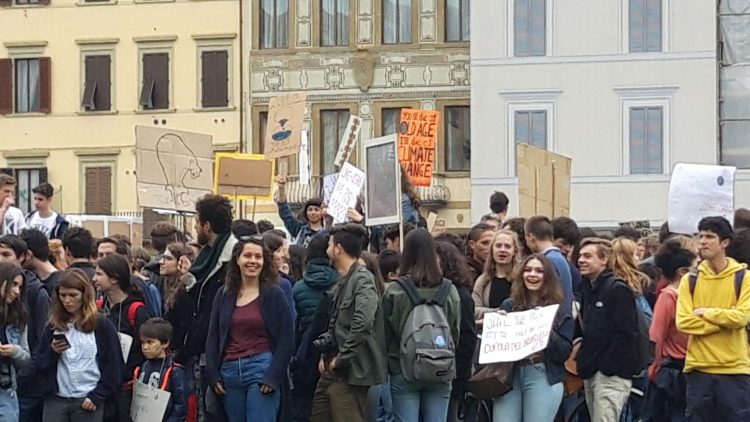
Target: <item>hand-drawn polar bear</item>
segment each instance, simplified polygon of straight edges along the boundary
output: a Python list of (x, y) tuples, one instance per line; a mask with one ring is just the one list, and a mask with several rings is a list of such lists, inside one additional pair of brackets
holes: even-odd
[(165, 189), (173, 199), (175, 206), (186, 206), (191, 204), (190, 194), (190, 186), (186, 185), (185, 180), (188, 176), (194, 180), (198, 179), (203, 171), (195, 154), (179, 135), (172, 133), (168, 133), (161, 136), (157, 141), (155, 147), (158, 161), (164, 174), (166, 184)]

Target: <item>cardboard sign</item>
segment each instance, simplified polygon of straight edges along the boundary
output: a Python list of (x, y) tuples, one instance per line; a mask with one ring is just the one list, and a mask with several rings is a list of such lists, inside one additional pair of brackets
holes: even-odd
[(323, 202), (329, 202), (337, 181), (339, 173), (324, 176), (323, 181)]
[(698, 224), (702, 218), (710, 216), (721, 216), (727, 218), (732, 224), (734, 212), (734, 177), (737, 167), (710, 165), (677, 163), (674, 168), (670, 182), (668, 208), (668, 223), (670, 232), (674, 233), (691, 234), (696, 233)]
[(409, 109), (402, 109), (399, 130), (398, 156), (403, 168), (414, 186), (429, 187), (431, 184), (440, 117), (440, 113), (436, 111)]
[(397, 136), (396, 134), (369, 140), (365, 142), (365, 171), (368, 176), (366, 183), (366, 226), (399, 223), (401, 219), (401, 171), (399, 162), (397, 158)]
[(136, 144), (136, 169), (138, 200), (141, 207), (165, 209), (179, 211), (194, 211), (196, 201), (204, 195), (213, 191), (212, 165), (213, 167), (212, 137), (208, 135), (146, 126), (135, 126)]
[(351, 114), (349, 120), (341, 140), (339, 146), (334, 162), (334, 166), (340, 169), (349, 158), (356, 145), (358, 139), (361, 126), (361, 118)]
[(123, 358), (125, 364), (127, 362), (133, 341), (133, 337), (129, 335), (122, 333), (118, 333), (118, 335), (122, 353)]
[(568, 157), (525, 144), (517, 144), (517, 167), (519, 198), (519, 215), (525, 217), (542, 214), (552, 218), (562, 216), (569, 216), (570, 210), (570, 184), (572, 160)]
[(133, 422), (162, 422), (172, 393), (146, 384), (137, 379), (134, 383), (133, 395), (130, 410), (130, 416)]
[(217, 153), (216, 157), (214, 193), (237, 199), (251, 199), (255, 196), (262, 199), (270, 199), (273, 185), (274, 160), (265, 159), (263, 155), (257, 154)]
[(361, 190), (365, 180), (365, 173), (348, 163), (344, 163), (341, 171), (338, 176), (334, 190), (328, 203), (327, 214), (333, 217), (334, 224), (348, 221), (347, 215), (348, 209), (356, 207), (357, 198)]
[(272, 159), (296, 154), (300, 151), (304, 121), (306, 97), (305, 93), (292, 93), (272, 98), (269, 103), (266, 137), (264, 145), (265, 157), (268, 159)]
[(434, 212), (430, 211), (426, 219), (427, 225), (427, 230), (434, 236), (442, 233), (446, 231), (446, 223), (445, 219), (440, 217)]
[(479, 355), (479, 363), (483, 364), (499, 362), (515, 362), (546, 348), (556, 313), (559, 305), (552, 305), (544, 307), (520, 312), (512, 312), (504, 315), (496, 312), (489, 312), (484, 314), (482, 333)]

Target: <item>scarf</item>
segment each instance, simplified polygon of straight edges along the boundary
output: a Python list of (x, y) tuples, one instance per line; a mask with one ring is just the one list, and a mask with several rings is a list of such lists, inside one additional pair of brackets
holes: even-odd
[(216, 265), (227, 242), (232, 233), (230, 232), (224, 234), (218, 235), (213, 245), (206, 245), (200, 252), (189, 271), (195, 278), (198, 283), (203, 283)]

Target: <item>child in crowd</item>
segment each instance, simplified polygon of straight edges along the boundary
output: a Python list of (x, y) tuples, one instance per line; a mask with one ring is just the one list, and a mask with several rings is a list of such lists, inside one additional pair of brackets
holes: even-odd
[(182, 366), (174, 362), (173, 358), (167, 354), (172, 336), (172, 325), (167, 321), (161, 318), (150, 318), (140, 328), (141, 348), (146, 361), (134, 371), (134, 383), (140, 382), (166, 391), (171, 394), (163, 419), (164, 422), (183, 422), (187, 416), (186, 391), (186, 372)]

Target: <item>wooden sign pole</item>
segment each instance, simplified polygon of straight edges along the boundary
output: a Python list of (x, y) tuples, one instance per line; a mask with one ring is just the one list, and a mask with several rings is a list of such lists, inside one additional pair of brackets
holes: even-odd
[(257, 195), (253, 195), (253, 201), (252, 212), (252, 216), (251, 221), (255, 222), (255, 218), (257, 199)]

